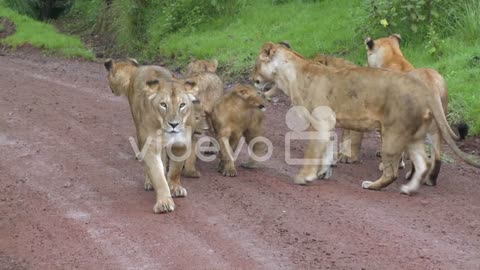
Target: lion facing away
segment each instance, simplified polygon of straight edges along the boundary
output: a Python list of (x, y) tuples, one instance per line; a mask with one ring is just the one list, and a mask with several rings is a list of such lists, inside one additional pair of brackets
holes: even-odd
[(205, 60), (193, 60), (188, 66), (186, 76), (189, 80), (196, 83), (198, 90), (197, 98), (199, 102), (196, 106), (196, 114), (198, 121), (199, 132), (211, 129), (205, 116), (211, 112), (216, 101), (223, 95), (224, 91), (223, 83), (219, 76), (215, 73), (218, 63), (216, 60), (209, 61)]
[[(480, 167), (479, 163), (463, 152), (456, 146), (450, 134), (453, 134), (445, 118), (440, 99), (425, 88), (424, 84), (411, 76), (386, 70), (362, 67), (335, 69), (316, 64), (290, 49), (278, 44), (266, 43), (261, 50), (255, 64), (253, 79), (257, 88), (262, 89), (268, 84), (274, 83), (291, 99), (292, 105), (305, 107), (310, 112), (322, 105), (328, 107), (335, 113), (337, 127), (364, 132), (368, 131), (381, 130), (382, 142), (382, 161), (384, 165), (382, 175), (377, 181), (362, 181), (362, 188), (377, 190), (387, 186), (398, 177), (398, 164), (404, 150), (408, 152), (416, 169), (409, 183), (401, 187), (401, 193), (410, 194), (418, 190), (431, 165), (425, 152), (424, 139), (430, 123), (434, 120), (439, 127), (443, 138), (454, 152), (470, 165)], [(306, 164), (295, 178), (295, 183), (304, 184), (317, 178), (321, 164)], [(309, 160), (319, 159), (325, 155), (327, 143), (311, 140), (305, 158)], [(313, 124), (319, 121), (307, 113), (303, 116)]]
[(108, 74), (109, 86), (116, 95), (126, 95), (128, 99), (137, 134), (137, 144), (142, 151), (146, 171), (145, 184), (145, 189), (154, 189), (156, 193), (156, 202), (153, 208), (154, 213), (159, 213), (173, 211), (175, 207), (172, 197), (183, 197), (187, 195), (186, 189), (181, 185), (180, 176), (184, 163), (183, 159), (173, 158), (168, 159), (168, 172), (166, 172), (166, 147), (176, 158), (188, 154), (187, 146), (191, 144), (192, 130), (193, 123), (192, 100), (196, 92), (195, 84), (188, 81), (172, 79), (168, 70), (155, 66), (140, 66), (133, 60), (119, 61), (108, 60), (105, 64)]
[[(232, 154), (236, 149), (241, 138), (244, 136), (248, 145), (254, 139), (263, 135), (263, 123), (265, 107), (264, 99), (261, 96), (252, 86), (240, 84), (235, 86), (231, 92), (227, 93), (217, 101), (209, 117), (210, 120), (220, 146), (220, 158), (219, 171), (225, 176), (236, 176), (236, 171)], [(253, 145), (253, 153), (259, 156), (265, 152), (265, 146), (263, 143), (258, 142)], [(257, 167), (256, 161), (250, 157), (248, 161), (241, 166), (248, 168), (253, 168)]]
[[(401, 36), (398, 34), (394, 34), (388, 37), (382, 38), (374, 40), (368, 37), (365, 41), (367, 52), (368, 66), (378, 68), (385, 68), (391, 70), (405, 73), (423, 82), (427, 87), (426, 89), (441, 99), (443, 110), (446, 115), (448, 106), (448, 93), (446, 81), (436, 70), (429, 68), (419, 68), (415, 69), (413, 65), (405, 58), (400, 48)], [(433, 153), (431, 156), (433, 165), (428, 173), (429, 177), (425, 179), (425, 184), (430, 185), (436, 185), (441, 165), (441, 138), (439, 129), (437, 127), (436, 123), (432, 123), (429, 128), (427, 134), (432, 146)], [(465, 123), (457, 126), (459, 136), (452, 134), (452, 137), (456, 140), (460, 140), (464, 139), (468, 132), (468, 127)], [(413, 172), (407, 173), (407, 178), (411, 176)], [(412, 170), (416, 169), (412, 166)]]

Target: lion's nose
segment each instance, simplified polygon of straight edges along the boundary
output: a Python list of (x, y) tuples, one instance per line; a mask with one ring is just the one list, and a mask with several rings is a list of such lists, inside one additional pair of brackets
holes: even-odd
[(171, 129), (175, 129), (179, 124), (180, 123), (175, 123), (169, 122), (169, 125), (173, 128)]

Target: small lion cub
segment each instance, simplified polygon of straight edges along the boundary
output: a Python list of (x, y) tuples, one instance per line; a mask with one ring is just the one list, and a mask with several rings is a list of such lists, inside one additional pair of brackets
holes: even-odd
[[(235, 168), (233, 155), (241, 138), (244, 136), (248, 144), (255, 138), (263, 135), (263, 123), (265, 107), (265, 102), (261, 95), (252, 86), (240, 84), (234, 87), (232, 91), (223, 95), (216, 103), (209, 117), (213, 128), (220, 146), (220, 158), (219, 171), (225, 176), (236, 176), (237, 173)], [(265, 153), (266, 147), (265, 143), (258, 142), (253, 145), (253, 154), (260, 156)], [(251, 156), (248, 161), (242, 165), (242, 167), (251, 168), (259, 167), (257, 163)]]

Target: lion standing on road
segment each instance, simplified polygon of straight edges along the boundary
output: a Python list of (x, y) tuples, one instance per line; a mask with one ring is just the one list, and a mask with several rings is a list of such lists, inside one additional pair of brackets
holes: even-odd
[[(425, 85), (411, 76), (386, 70), (361, 67), (340, 69), (335, 69), (316, 64), (290, 49), (278, 44), (266, 43), (262, 48), (256, 61), (253, 78), (256, 87), (262, 89), (269, 83), (273, 83), (289, 96), (294, 106), (303, 106), (310, 112), (320, 106), (330, 107), (336, 115), (336, 123), (338, 127), (364, 132), (368, 131), (381, 130), (382, 140), (382, 160), (384, 165), (383, 174), (377, 181), (363, 181), (362, 188), (377, 190), (387, 186), (398, 177), (398, 164), (404, 150), (408, 151), (416, 169), (409, 183), (401, 187), (401, 193), (409, 194), (416, 191), (427, 174), (431, 164), (426, 155), (424, 144), (425, 135), (432, 121), (436, 122), (444, 139), (453, 151), (469, 164), (476, 167), (480, 167), (479, 163), (463, 152), (456, 146), (450, 134), (453, 134), (445, 118), (440, 99), (425, 89)], [(295, 183), (304, 184), (318, 178), (318, 164), (306, 164), (295, 178)], [(319, 143), (311, 140), (305, 158), (309, 160), (324, 157), (327, 145), (323, 142)], [(307, 118), (314, 124), (317, 120), (306, 113)]]
[[(427, 90), (432, 92), (432, 94), (438, 96), (441, 100), (444, 112), (447, 113), (448, 105), (448, 93), (446, 81), (436, 70), (429, 68), (419, 68), (415, 69), (413, 65), (405, 58), (400, 48), (401, 37), (398, 33), (391, 36), (374, 40), (370, 38), (365, 39), (369, 67), (382, 68), (405, 73), (423, 82), (427, 86)], [(427, 134), (431, 142), (433, 153), (431, 157), (433, 165), (428, 174), (430, 176), (425, 179), (425, 184), (430, 185), (436, 185), (441, 165), (441, 135), (436, 123), (432, 123), (429, 128)], [(465, 138), (468, 132), (468, 126), (465, 124), (457, 126), (459, 135), (451, 134), (455, 140), (460, 140)], [(407, 178), (411, 177), (416, 167), (412, 166), (412, 171), (407, 174)]]
[(140, 149), (147, 147), (144, 153), (144, 160), (146, 173), (145, 182), (145, 189), (154, 189), (156, 193), (156, 202), (153, 208), (154, 213), (159, 213), (173, 211), (175, 207), (172, 197), (185, 197), (187, 193), (186, 189), (181, 185), (180, 176), (184, 162), (175, 158), (169, 158), (168, 173), (166, 173), (166, 148), (169, 148), (175, 157), (181, 157), (189, 153), (187, 145), (191, 145), (191, 131), (193, 124), (192, 100), (196, 92), (195, 83), (188, 81), (172, 79), (171, 74), (168, 70), (155, 66), (139, 66), (134, 60), (118, 61), (108, 60), (105, 64), (108, 74), (109, 85), (116, 95), (127, 95), (137, 134), (137, 141)]

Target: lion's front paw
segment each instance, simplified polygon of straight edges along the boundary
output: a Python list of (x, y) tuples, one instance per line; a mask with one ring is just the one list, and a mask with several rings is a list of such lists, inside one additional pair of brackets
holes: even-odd
[(341, 163), (350, 164), (359, 163), (359, 158), (357, 157), (351, 157), (341, 153), (339, 155), (338, 162)]
[(325, 171), (321, 172), (319, 172), (318, 177), (320, 179), (327, 179), (331, 178), (331, 177), (333, 174), (333, 170), (331, 166), (329, 166)]
[(182, 176), (189, 178), (199, 178), (201, 176), (200, 172), (199, 172), (196, 170), (188, 170), (184, 169), (182, 172)]
[(153, 208), (154, 213), (158, 214), (161, 213), (171, 212), (174, 211), (175, 207), (175, 205), (173, 199), (170, 197), (162, 199), (157, 200), (157, 201)]
[(411, 195), (412, 191), (409, 187), (408, 185), (402, 185), (400, 189), (401, 194), (410, 195)]
[(374, 183), (371, 181), (363, 181), (362, 184), (362, 188), (365, 189), (370, 189), (370, 186)]
[(181, 186), (175, 186), (170, 189), (172, 197), (186, 197), (187, 195), (187, 190)]
[(151, 182), (145, 182), (144, 184), (144, 188), (146, 191), (153, 190), (153, 186)]
[(149, 178), (147, 177), (145, 177), (144, 185), (144, 189), (147, 191), (155, 189), (153, 187), (153, 185)]
[(225, 176), (233, 177), (237, 175), (236, 169), (234, 167), (226, 166), (221, 170), (222, 175)]

